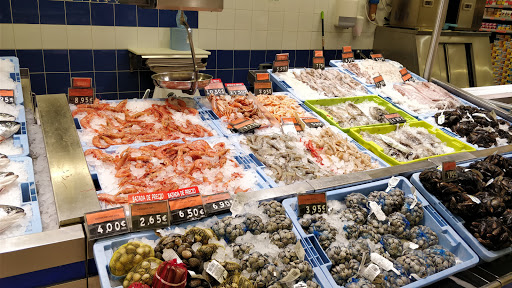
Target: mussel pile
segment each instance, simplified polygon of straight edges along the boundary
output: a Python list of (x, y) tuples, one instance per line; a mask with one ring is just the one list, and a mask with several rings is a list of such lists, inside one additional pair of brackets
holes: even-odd
[(499, 155), (494, 154), (482, 160), (472, 163), (468, 168), (456, 167), (456, 178), (449, 181), (443, 181), (441, 171), (434, 169), (429, 169), (422, 172), (419, 177), (421, 182), (427, 190), (440, 200), (452, 213), (464, 219), (464, 225), (481, 244), (491, 250), (499, 250), (512, 246), (512, 160)]
[[(360, 193), (353, 193), (347, 196), (344, 202), (337, 205), (329, 199), (330, 206), (342, 207), (346, 205), (345, 209), (332, 209), (325, 214), (305, 215), (299, 219), (299, 224), (306, 233), (315, 235), (332, 263), (331, 274), (335, 282), (340, 286), (351, 287), (391, 288), (404, 286), (419, 278), (423, 278), (456, 265), (456, 257), (451, 253), (438, 244), (439, 240), (437, 234), (423, 224), (424, 211), (420, 201), (414, 199), (411, 195), (405, 196), (404, 191), (395, 188), (390, 191), (373, 191), (366, 196)], [(381, 269), (380, 273), (373, 279), (364, 278), (364, 271), (372, 261), (371, 257), (372, 253), (376, 253), (392, 262), (395, 271), (385, 271)], [(377, 203), (385, 218), (379, 217), (370, 207), (371, 202)], [(512, 210), (509, 220), (512, 224)]]
[[(191, 227), (186, 230), (165, 231), (154, 248), (147, 244), (137, 241), (131, 241), (118, 248), (111, 259), (109, 267), (112, 275), (123, 278), (123, 287), (127, 287), (133, 283), (138, 282), (151, 285), (159, 264), (176, 259), (185, 264), (188, 271), (194, 272), (188, 277), (186, 287), (253, 288), (262, 287), (272, 287), (277, 288), (292, 287), (295, 283), (304, 282), (309, 287), (321, 287), (313, 281), (313, 268), (308, 262), (304, 260), (305, 252), (292, 229), (292, 221), (286, 217), (283, 205), (276, 201), (262, 202), (257, 206), (253, 205), (245, 215), (227, 216), (220, 219), (207, 220), (204, 224), (200, 223), (197, 227)], [(228, 273), (221, 282), (207, 271), (210, 264), (216, 265), (220, 264)], [(210, 226), (211, 228), (200, 228), (199, 226)]]
[(440, 112), (434, 115), (435, 120), (439, 125), (450, 128), (455, 133), (462, 137), (466, 137), (466, 141), (479, 147), (488, 148), (494, 146), (500, 146), (498, 142), (498, 138), (503, 139), (504, 143), (508, 144), (512, 143), (512, 126), (507, 122), (501, 119), (497, 119), (496, 115), (493, 111), (491, 112), (471, 106), (460, 106), (453, 110)]

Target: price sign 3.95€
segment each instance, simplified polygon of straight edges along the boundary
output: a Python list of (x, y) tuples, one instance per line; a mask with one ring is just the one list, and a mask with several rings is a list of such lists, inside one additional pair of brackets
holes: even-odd
[(299, 216), (303, 216), (305, 214), (318, 214), (327, 213), (326, 197), (326, 193), (314, 193), (310, 194), (299, 194), (298, 197)]
[(193, 196), (169, 201), (169, 205), (171, 212), (171, 220), (173, 224), (190, 221), (202, 218), (206, 216), (205, 210), (203, 205), (201, 196)]
[(129, 232), (125, 214), (123, 207), (119, 207), (106, 210), (88, 213), (85, 214), (86, 231), (88, 236), (90, 240), (108, 237)]
[(131, 215), (132, 231), (147, 230), (165, 227), (170, 226), (168, 206), (167, 201), (158, 201), (160, 202), (138, 203), (134, 203), (130, 205)]

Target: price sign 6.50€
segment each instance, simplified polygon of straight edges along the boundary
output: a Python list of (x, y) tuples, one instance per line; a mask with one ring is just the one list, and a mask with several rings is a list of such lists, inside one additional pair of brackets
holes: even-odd
[(206, 216), (205, 210), (203, 205), (201, 196), (190, 196), (192, 197), (183, 198), (169, 201), (169, 205), (171, 212), (171, 220), (173, 224), (190, 221), (202, 218)]

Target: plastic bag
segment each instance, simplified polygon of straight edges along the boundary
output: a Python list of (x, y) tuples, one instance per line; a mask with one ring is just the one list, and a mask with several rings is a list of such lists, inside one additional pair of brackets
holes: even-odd
[(162, 262), (162, 261), (154, 257), (150, 257), (145, 259), (136, 266), (132, 268), (125, 278), (123, 282), (123, 287), (125, 288), (129, 286), (135, 282), (139, 282), (143, 284), (151, 285), (153, 281), (153, 278), (156, 272), (156, 270)]
[(110, 273), (115, 276), (123, 276), (127, 274), (131, 269), (142, 261), (146, 258), (154, 256), (154, 251), (152, 247), (147, 244), (137, 241), (133, 241), (125, 244), (118, 248), (114, 253), (110, 261), (109, 265)]
[[(401, 209), (401, 213), (405, 216), (411, 225), (416, 225), (422, 221), (424, 214), (423, 206), (422, 205), (419, 201), (415, 201), (413, 198), (409, 197), (408, 196), (405, 200), (403, 205)], [(415, 207), (410, 208), (414, 202), (416, 202), (414, 206)]]
[(186, 267), (183, 263), (178, 264), (176, 259), (172, 259), (174, 260), (164, 262), (160, 264), (157, 269), (155, 276), (153, 280), (153, 288), (184, 288), (186, 284), (188, 275)]

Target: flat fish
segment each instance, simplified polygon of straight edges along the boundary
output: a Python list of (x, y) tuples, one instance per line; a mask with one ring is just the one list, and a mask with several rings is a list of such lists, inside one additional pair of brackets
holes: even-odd
[(0, 167), (7, 165), (9, 162), (10, 164), (10, 158), (9, 160), (8, 156), (5, 155), (0, 153)]
[(21, 125), (20, 123), (13, 121), (0, 121), (0, 142), (1, 142), (9, 138), (13, 135), (20, 129)]
[(13, 121), (17, 118), (16, 117), (10, 114), (6, 113), (0, 113), (0, 121)]
[(7, 186), (15, 181), (19, 176), (15, 174), (12, 172), (0, 172), (0, 192), (2, 192)]
[(24, 217), (26, 214), (24, 210), (24, 209), (15, 206), (5, 205), (0, 204), (0, 233), (4, 231)]

